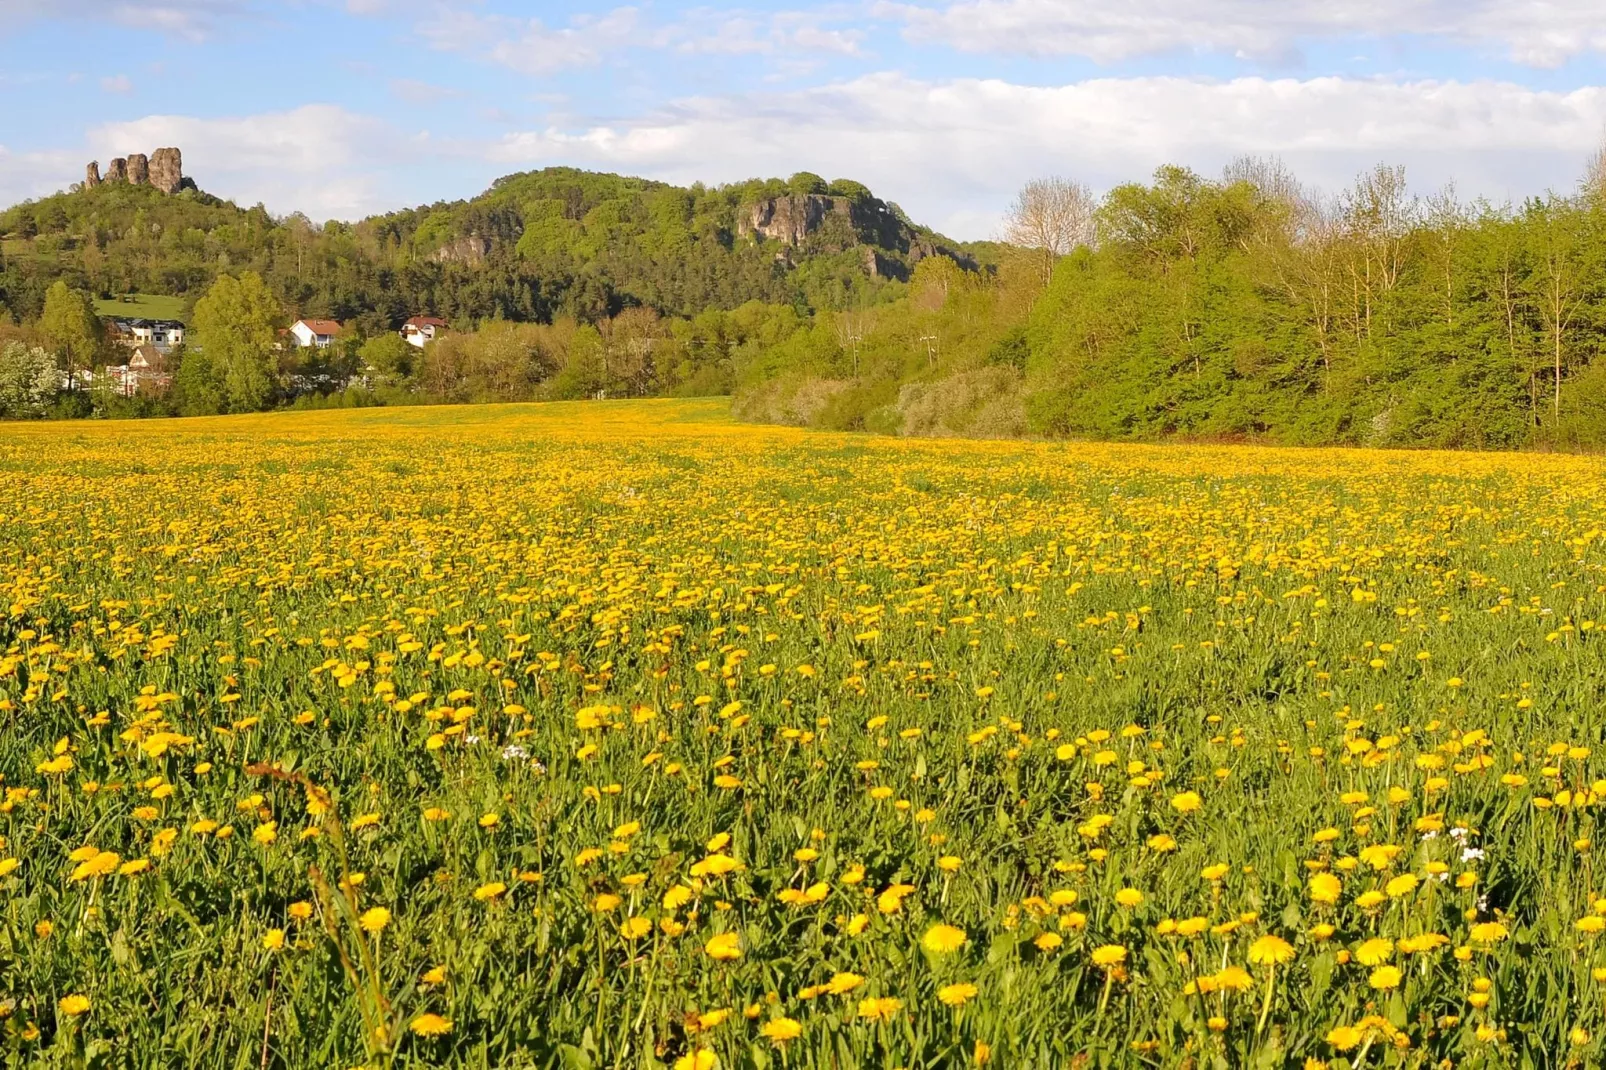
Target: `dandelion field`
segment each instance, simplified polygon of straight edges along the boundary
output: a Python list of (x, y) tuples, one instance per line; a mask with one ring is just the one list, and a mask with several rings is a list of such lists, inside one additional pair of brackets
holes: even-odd
[(732, 425), (714, 402), (312, 412), (197, 421), (0, 427), (0, 1056), (8, 1066), (388, 1067), (1505, 1066), (1599, 1065), (1606, 1034), (1606, 879), (1594, 872), (1596, 816), (1606, 801), (1602, 732), (1603, 464), (1588, 458), (1185, 447), (919, 442)]

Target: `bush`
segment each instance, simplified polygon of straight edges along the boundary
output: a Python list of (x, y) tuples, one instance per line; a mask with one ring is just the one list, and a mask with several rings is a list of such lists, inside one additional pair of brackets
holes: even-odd
[(1021, 376), (1008, 365), (975, 369), (934, 381), (907, 384), (899, 391), (897, 405), (900, 412), (902, 433), (913, 436), (942, 436), (969, 435), (992, 438), (1017, 437), (1026, 433), (1027, 423)]

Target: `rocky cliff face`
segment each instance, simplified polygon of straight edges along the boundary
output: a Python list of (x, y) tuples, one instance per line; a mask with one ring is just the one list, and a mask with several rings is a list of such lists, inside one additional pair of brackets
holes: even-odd
[(858, 246), (866, 272), (873, 277), (906, 278), (915, 264), (928, 256), (944, 255), (970, 271), (978, 266), (970, 257), (933, 242), (912, 229), (882, 202), (874, 199), (856, 201), (846, 197), (812, 194), (783, 196), (764, 200), (740, 209), (737, 222), (737, 237), (780, 242), (790, 250), (809, 244), (816, 247), (833, 246), (839, 251)]
[(149, 158), (144, 154), (132, 154), (125, 158), (114, 158), (108, 164), (104, 179), (99, 170), (98, 160), (86, 166), (85, 186), (90, 189), (105, 182), (126, 182), (133, 185), (149, 185), (171, 195), (186, 187), (187, 182), (182, 173), (182, 158), (179, 148), (168, 147), (157, 149)]
[(775, 240), (794, 248), (803, 244), (809, 235), (817, 231), (829, 216), (851, 219), (852, 203), (848, 199), (821, 195), (793, 195), (761, 201), (743, 210), (738, 218), (738, 237), (758, 236), (759, 240)]
[(488, 256), (492, 247), (491, 240), (478, 234), (471, 234), (449, 242), (433, 252), (429, 258), (437, 262), (478, 264)]

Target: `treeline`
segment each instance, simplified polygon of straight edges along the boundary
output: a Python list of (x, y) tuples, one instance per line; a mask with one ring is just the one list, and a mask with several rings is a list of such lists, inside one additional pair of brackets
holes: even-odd
[[(1247, 160), (1212, 181), (1180, 167), (1162, 167), (1151, 183), (1122, 185), (1090, 207), (1070, 250), (1041, 270), (1042, 253), (1025, 251), (996, 274), (917, 274), (910, 298), (882, 308), (822, 315), (809, 331), (810, 344), (783, 347), (742, 371), (738, 410), (755, 418), (906, 433), (1013, 434), (1115, 438), (1250, 438), (1289, 442), (1498, 448), (1606, 444), (1606, 205), (1594, 181), (1572, 196), (1552, 194), (1516, 205), (1461, 202), (1450, 189), (1425, 199), (1409, 195), (1402, 168), (1377, 167), (1336, 198), (1309, 194), (1276, 162)], [(1020, 227), (1033, 205), (1017, 204), (1013, 222)]]
[(267, 408), (717, 395), (733, 391), (737, 370), (801, 331), (808, 320), (792, 306), (751, 302), (730, 311), (709, 309), (691, 318), (663, 317), (650, 308), (636, 307), (590, 322), (559, 315), (552, 323), (485, 322), (476, 330), (448, 332), (420, 349), (390, 330), (366, 336), (356, 324), (342, 331), (328, 347), (299, 347), (285, 328), (289, 321), (278, 298), (258, 275), (220, 276), (194, 304), (184, 344), (160, 356), (162, 366), (128, 391), (116, 369), (129, 361), (134, 351), (109, 339), (88, 295), (59, 280), (48, 290), (40, 319), (26, 327), (0, 327), (0, 418), (195, 415), (261, 411)]

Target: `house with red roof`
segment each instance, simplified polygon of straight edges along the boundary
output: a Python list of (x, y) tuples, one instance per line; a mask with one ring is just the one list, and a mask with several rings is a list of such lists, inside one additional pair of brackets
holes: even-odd
[(434, 317), (421, 315), (412, 317), (403, 326), (400, 333), (402, 338), (410, 344), (422, 348), (449, 327), (444, 320)]
[(323, 319), (298, 319), (289, 329), (297, 345), (303, 348), (327, 348), (342, 331), (341, 325), (335, 321)]

